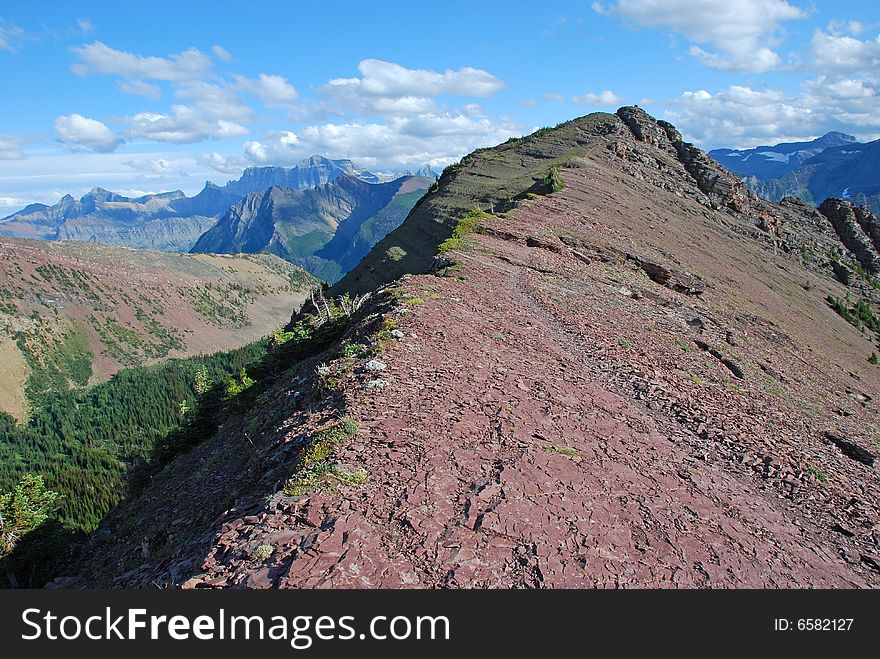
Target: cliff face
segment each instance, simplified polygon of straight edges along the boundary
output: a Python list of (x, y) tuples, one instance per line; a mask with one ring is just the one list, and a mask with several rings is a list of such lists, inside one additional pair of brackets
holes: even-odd
[(826, 216), (796, 199), (777, 205), (760, 200), (666, 125), (631, 107), (615, 115), (595, 114), (469, 156), (443, 174), (437, 187), (333, 291), (371, 292), (359, 306), (340, 299), (334, 320), (301, 313), (292, 328), (315, 326), (311, 338), (294, 339), (274, 354), (250, 406), (230, 413), (219, 432), (164, 469), (136, 497), (113, 512), (61, 585), (128, 587), (875, 587), (880, 585), (880, 486), (876, 477), (878, 368), (868, 361), (878, 337), (849, 324), (825, 300), (875, 290), (860, 274), (848, 288), (835, 277), (834, 265), (853, 258)]
[(845, 200), (828, 198), (819, 207), (819, 211), (828, 218), (846, 249), (855, 255), (856, 259), (867, 272), (873, 275), (880, 271), (880, 257), (876, 251), (880, 245), (877, 218), (865, 208), (854, 207), (852, 203)]
[(349, 160), (333, 160), (317, 155), (306, 159), (293, 167), (253, 167), (246, 169), (238, 181), (229, 181), (224, 187), (225, 191), (241, 196), (273, 187), (288, 188), (298, 190), (314, 188), (327, 184), (344, 175), (352, 176), (371, 183), (378, 183), (379, 179), (373, 174), (357, 166)]

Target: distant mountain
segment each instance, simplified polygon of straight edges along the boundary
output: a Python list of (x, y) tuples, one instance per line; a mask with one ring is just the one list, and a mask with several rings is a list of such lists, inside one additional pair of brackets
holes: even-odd
[(844, 147), (829, 148), (805, 162), (801, 167), (777, 179), (762, 180), (752, 176), (746, 181), (752, 190), (771, 201), (776, 201), (787, 196), (795, 196), (815, 205), (832, 196), (847, 199), (858, 205), (868, 206), (874, 213), (880, 213), (880, 140), (867, 143), (858, 143)]
[(319, 156), (311, 156), (292, 168), (272, 167), (254, 167), (246, 169), (240, 178), (220, 186), (207, 181), (203, 190), (191, 198), (179, 190), (134, 198), (127, 197), (96, 187), (78, 200), (67, 194), (56, 205), (32, 204), (0, 221), (0, 235), (45, 240), (73, 240), (169, 251), (185, 252), (233, 205), (250, 193), (259, 192), (273, 186), (304, 190), (328, 183), (343, 175), (352, 176), (371, 183), (379, 183), (378, 177), (348, 160), (332, 160)]
[(403, 172), (403, 175), (410, 176), (417, 176), (430, 178), (437, 179), (440, 177), (440, 173), (436, 172), (430, 165), (425, 165), (424, 167), (419, 169), (415, 171), (407, 170)]
[(400, 224), (434, 179), (423, 177), (403, 177), (387, 183), (371, 183), (349, 174), (343, 174), (316, 188), (298, 189), (274, 186), (260, 192), (252, 192), (228, 211), (192, 248), (193, 253), (243, 253), (269, 252), (302, 266), (312, 274), (329, 282), (335, 282), (358, 262), (372, 246)]
[(303, 190), (316, 187), (331, 182), (342, 175), (349, 175), (371, 183), (379, 183), (380, 179), (374, 174), (356, 165), (349, 160), (333, 160), (316, 155), (305, 159), (295, 166), (290, 168), (276, 167), (253, 167), (246, 169), (238, 181), (229, 181), (222, 189), (228, 193), (243, 197), (250, 193), (262, 191), (272, 187), (279, 187)]
[(856, 137), (838, 132), (829, 132), (821, 137), (808, 142), (781, 143), (774, 146), (761, 146), (746, 150), (718, 149), (709, 152), (708, 155), (729, 170), (744, 177), (753, 175), (759, 179), (778, 178), (799, 167), (812, 157), (831, 147), (843, 147), (856, 144)]
[[(880, 212), (880, 140), (861, 144), (850, 136), (839, 133), (830, 133), (810, 143), (786, 144), (746, 151), (717, 150), (710, 153), (721, 165), (743, 177), (752, 191), (771, 201), (778, 201), (787, 196), (798, 197), (816, 206), (831, 196), (846, 199), (858, 205), (866, 205), (875, 213)], [(786, 151), (790, 154), (788, 163), (780, 162)], [(772, 154), (779, 154), (780, 161), (771, 160)], [(790, 150), (804, 145), (814, 145), (813, 147)], [(781, 166), (787, 170), (778, 175)]]

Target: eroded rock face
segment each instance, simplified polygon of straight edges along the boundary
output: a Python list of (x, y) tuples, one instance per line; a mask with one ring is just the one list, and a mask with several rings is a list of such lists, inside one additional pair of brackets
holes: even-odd
[(680, 132), (666, 121), (657, 121), (640, 108), (633, 106), (620, 108), (616, 115), (628, 126), (637, 139), (675, 154), (704, 193), (718, 206), (730, 208), (737, 212), (746, 213), (749, 208), (749, 193), (740, 180), (734, 175), (721, 168), (701, 150), (682, 139)]
[(850, 250), (865, 270), (872, 274), (876, 274), (880, 269), (880, 258), (874, 250), (871, 241), (863, 230), (863, 226), (868, 226), (869, 230), (877, 227), (877, 219), (866, 209), (858, 209), (849, 201), (836, 198), (829, 198), (819, 206), (819, 210), (830, 222), (846, 248)]
[[(666, 130), (662, 126), (643, 110), (637, 106), (621, 107), (617, 112), (617, 116), (623, 121), (638, 140), (644, 142), (673, 153), (675, 149)], [(679, 134), (678, 139), (682, 139)]]
[(875, 249), (880, 251), (880, 222), (874, 214), (867, 207), (860, 206), (854, 207), (853, 211), (857, 222), (864, 232), (871, 240)]

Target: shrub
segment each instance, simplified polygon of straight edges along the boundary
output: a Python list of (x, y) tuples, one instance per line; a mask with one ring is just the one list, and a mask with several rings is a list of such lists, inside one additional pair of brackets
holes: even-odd
[(57, 492), (46, 490), (42, 476), (27, 474), (21, 479), (12, 492), (0, 496), (0, 558), (9, 555), (20, 539), (40, 526), (56, 508), (56, 503), (60, 496)]
[(227, 396), (229, 399), (233, 399), (252, 387), (255, 383), (255, 380), (249, 377), (244, 367), (241, 368), (238, 380), (234, 377), (230, 380), (227, 386)]
[(543, 182), (548, 190), (552, 193), (558, 192), (564, 188), (565, 184), (559, 173), (559, 167), (556, 165), (552, 165), (548, 173)]
[(468, 234), (478, 232), (480, 221), (492, 216), (475, 206), (468, 214), (458, 221), (454, 228), (451, 236), (440, 244), (439, 249), (440, 253), (457, 249), (461, 244), (463, 238)]
[(333, 490), (338, 484), (359, 485), (366, 481), (367, 477), (366, 473), (360, 471), (351, 473), (345, 472), (327, 461), (332, 452), (337, 449), (344, 440), (355, 435), (359, 426), (353, 419), (345, 418), (315, 434), (310, 445), (302, 453), (297, 461), (294, 471), (294, 477), (285, 485), (284, 492), (291, 496), (298, 496), (314, 491)]

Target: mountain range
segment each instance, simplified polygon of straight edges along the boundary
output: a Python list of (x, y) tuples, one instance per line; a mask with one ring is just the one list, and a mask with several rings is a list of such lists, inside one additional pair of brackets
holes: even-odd
[(772, 201), (778, 201), (787, 196), (798, 197), (816, 206), (829, 196), (849, 199), (858, 204), (867, 205), (875, 213), (880, 212), (880, 140), (866, 143), (857, 142), (855, 137), (837, 132), (832, 132), (810, 142), (781, 143), (774, 146), (763, 146), (746, 150), (716, 149), (708, 154), (726, 168), (744, 178), (752, 192)]
[(384, 183), (370, 183), (345, 173), (328, 183), (305, 189), (274, 186), (260, 192), (250, 193), (233, 207), (211, 228), (203, 234), (192, 248), (192, 253), (215, 253), (262, 252), (273, 253), (293, 263), (300, 264), (315, 276), (332, 283), (355, 265), (379, 239), (402, 222), (408, 212), (435, 179), (407, 176)]
[[(166, 251), (188, 252), (199, 238), (234, 206), (249, 194), (262, 193), (272, 187), (298, 191), (317, 188), (344, 176), (374, 184), (381, 184), (382, 178), (356, 165), (349, 160), (333, 160), (320, 156), (311, 156), (293, 167), (252, 167), (245, 170), (240, 178), (220, 186), (207, 181), (202, 191), (190, 198), (180, 190), (131, 198), (97, 187), (79, 199), (66, 195), (55, 205), (33, 204), (0, 220), (0, 236), (48, 240), (73, 240)], [(428, 166), (425, 170), (433, 174)]]

